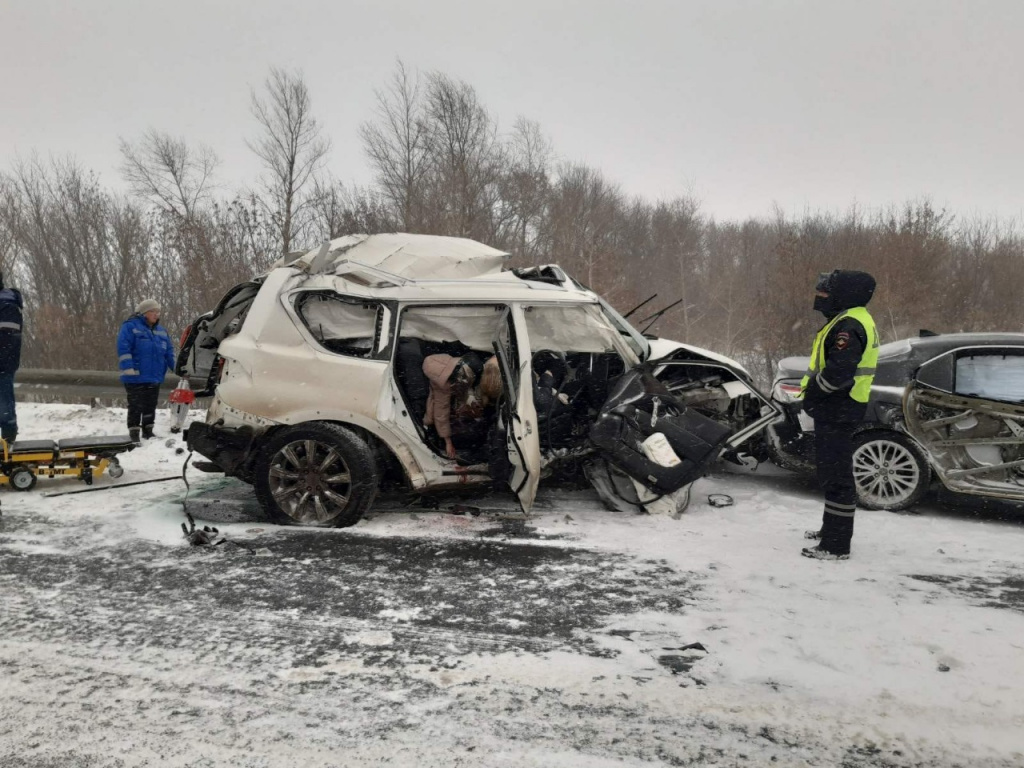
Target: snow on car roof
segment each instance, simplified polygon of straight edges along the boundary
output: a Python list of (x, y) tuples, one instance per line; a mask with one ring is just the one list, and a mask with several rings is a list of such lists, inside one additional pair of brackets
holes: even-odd
[(273, 266), (290, 266), (313, 273), (344, 270), (355, 265), (365, 266), (411, 280), (458, 280), (500, 274), (509, 254), (479, 242), (465, 238), (399, 233), (369, 235), (359, 234), (346, 236), (332, 240), (299, 256), (285, 257)]

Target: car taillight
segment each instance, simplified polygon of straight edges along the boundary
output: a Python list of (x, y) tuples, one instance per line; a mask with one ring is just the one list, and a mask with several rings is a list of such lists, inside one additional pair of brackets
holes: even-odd
[(800, 400), (801, 387), (799, 381), (782, 381), (776, 384), (773, 394), (776, 400), (783, 403), (792, 403)]
[(185, 329), (181, 335), (179, 343), (179, 350), (183, 348), (187, 339), (190, 334), (192, 329), (192, 325), (190, 323)]

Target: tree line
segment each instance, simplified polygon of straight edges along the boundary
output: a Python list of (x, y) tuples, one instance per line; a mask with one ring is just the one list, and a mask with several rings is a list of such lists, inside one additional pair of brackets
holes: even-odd
[(938, 331), (1024, 330), (1024, 241), (1015, 222), (986, 219), (962, 220), (924, 200), (902, 202), (883, 209), (775, 214), (741, 221), (720, 221), (704, 214), (692, 196), (657, 201), (627, 194), (598, 168), (562, 158), (537, 123), (520, 117), (505, 130), (471, 85), (440, 72), (412, 73), (401, 62), (376, 95), (376, 106), (357, 134), (374, 179), (366, 188), (342, 184), (327, 169), (332, 143), (315, 118), (310, 94), (301, 74), (274, 68), (251, 96), (252, 138), (247, 142), (263, 170), (257, 183), (226, 194), (215, 151), (156, 130), (120, 142), (125, 193), (113, 190), (73, 159), (19, 158), (0, 174), (0, 264), (7, 284), (21, 288), (26, 298), (26, 367), (115, 369), (113, 341), (117, 328), (139, 300), (152, 295), (164, 304), (164, 323), (174, 334), (215, 304), (229, 287), (263, 271), (283, 254), (347, 234), (399, 231), (469, 237), (511, 252), (516, 265), (556, 263), (624, 311), (657, 293), (633, 318), (636, 322), (668, 303), (679, 301), (651, 331), (742, 359), (762, 381), (780, 356), (805, 353), (820, 320), (810, 309), (816, 273), (838, 267), (869, 270), (879, 282), (872, 308), (885, 342), (915, 334), (922, 328)]

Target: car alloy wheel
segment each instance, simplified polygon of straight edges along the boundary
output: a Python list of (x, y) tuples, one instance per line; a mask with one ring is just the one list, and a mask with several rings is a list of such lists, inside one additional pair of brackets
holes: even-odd
[(928, 469), (921, 455), (906, 438), (895, 434), (880, 435), (869, 433), (861, 437), (853, 455), (853, 472), (860, 502), (864, 507), (892, 511), (906, 509), (918, 501), (925, 492), (929, 479)]
[(349, 468), (340, 455), (331, 445), (308, 439), (290, 443), (282, 447), (272, 458), (269, 473), (270, 492), (281, 509), (298, 522), (324, 522), (334, 517), (348, 506), (352, 478)]
[(378, 476), (372, 452), (366, 442), (351, 430), (337, 424), (322, 422), (310, 422), (278, 433), (263, 448), (256, 469), (256, 492), (265, 509), (281, 522), (317, 526), (344, 526), (356, 523), (372, 502), (377, 490)]

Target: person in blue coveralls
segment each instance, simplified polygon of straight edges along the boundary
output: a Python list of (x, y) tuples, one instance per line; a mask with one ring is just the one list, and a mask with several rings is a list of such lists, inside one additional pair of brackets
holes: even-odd
[(143, 438), (152, 438), (160, 387), (168, 370), (174, 370), (176, 358), (173, 344), (167, 331), (159, 323), (161, 306), (155, 299), (146, 299), (138, 304), (133, 315), (122, 324), (117, 341), (118, 364), (121, 381), (125, 388), (128, 402), (127, 421), (129, 432), (134, 442), (140, 443)]

